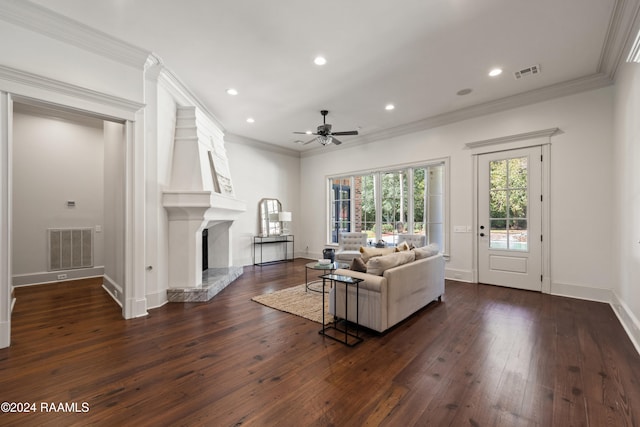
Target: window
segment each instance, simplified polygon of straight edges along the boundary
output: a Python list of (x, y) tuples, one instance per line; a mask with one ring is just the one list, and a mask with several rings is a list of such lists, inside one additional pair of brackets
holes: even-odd
[(339, 233), (344, 231), (367, 232), (370, 245), (382, 239), (388, 245), (393, 246), (402, 241), (402, 234), (425, 235), (427, 243), (437, 243), (444, 251), (446, 238), (445, 227), (445, 195), (446, 184), (445, 180), (446, 160), (433, 163), (361, 174), (329, 178), (330, 196), (330, 228), (329, 243), (338, 243)]
[(332, 227), (332, 241), (336, 241), (340, 232), (351, 230), (351, 190), (352, 184), (350, 178), (339, 178), (331, 180), (331, 210), (330, 215)]
[(527, 210), (528, 204), (528, 170), (527, 157), (522, 157), (495, 161), (490, 161), (490, 187), (489, 192), (490, 220), (490, 249), (503, 249), (528, 251), (528, 243)]

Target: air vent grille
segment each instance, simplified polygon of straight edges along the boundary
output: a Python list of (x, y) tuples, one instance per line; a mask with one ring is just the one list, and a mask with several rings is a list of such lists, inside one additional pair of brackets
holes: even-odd
[(71, 228), (69, 229), (48, 229), (48, 247), (49, 271), (83, 268), (93, 267), (93, 228)]
[(516, 80), (526, 77), (539, 74), (541, 70), (539, 65), (532, 65), (534, 66), (527, 67), (513, 73)]

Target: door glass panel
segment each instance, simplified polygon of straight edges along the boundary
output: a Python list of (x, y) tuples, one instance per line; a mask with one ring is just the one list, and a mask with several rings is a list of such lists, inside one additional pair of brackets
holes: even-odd
[(508, 235), (509, 243), (509, 248), (513, 250), (527, 250), (527, 220), (509, 220), (509, 231)]
[(498, 220), (492, 219), (494, 220), (490, 220), (490, 248), (495, 249), (507, 249), (507, 233), (506, 220), (502, 219)]
[(527, 226), (528, 214), (528, 157), (519, 157), (490, 162), (489, 218), (490, 222), (490, 248), (519, 251), (528, 251), (528, 230)]
[(509, 191), (509, 218), (527, 218), (527, 190), (522, 190), (517, 189)]

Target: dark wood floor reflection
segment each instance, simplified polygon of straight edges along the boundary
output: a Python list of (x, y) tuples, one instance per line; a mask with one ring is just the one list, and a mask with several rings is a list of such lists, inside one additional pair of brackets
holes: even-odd
[[(263, 267), (246, 267), (243, 276), (208, 303), (170, 304), (150, 311), (147, 317), (123, 321), (119, 308), (94, 279), (18, 289), (12, 325), (12, 347), (0, 350), (0, 402), (36, 403), (35, 413), (0, 413), (0, 425), (202, 425), (225, 426), (254, 425), (306, 426), (413, 425), (452, 426), (640, 426), (640, 358), (609, 305), (498, 287), (447, 281), (443, 303), (433, 303), (384, 335), (365, 333), (365, 342), (352, 349), (318, 335), (319, 324), (251, 302), (251, 296), (304, 282), (304, 258), (294, 262)], [(63, 411), (43, 412), (43, 403), (66, 404)]]

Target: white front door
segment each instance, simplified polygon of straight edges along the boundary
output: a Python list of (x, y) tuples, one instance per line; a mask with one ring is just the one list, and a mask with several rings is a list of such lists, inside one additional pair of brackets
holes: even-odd
[(542, 147), (532, 147), (480, 155), (478, 159), (478, 278), (480, 283), (490, 284), (538, 291), (542, 289)]

